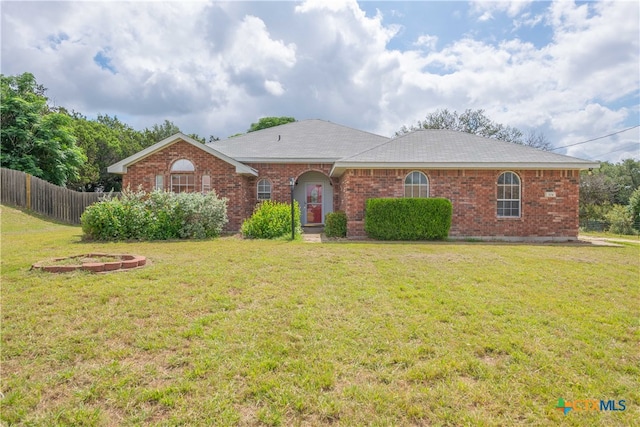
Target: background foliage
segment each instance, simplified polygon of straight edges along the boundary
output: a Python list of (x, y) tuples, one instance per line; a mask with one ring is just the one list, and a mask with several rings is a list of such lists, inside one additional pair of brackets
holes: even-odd
[[(608, 229), (619, 234), (636, 234), (640, 229), (640, 182), (640, 161), (632, 159), (627, 159), (616, 164), (602, 162), (600, 168), (592, 171), (582, 171), (580, 178), (580, 208), (579, 212), (581, 226), (587, 230), (595, 229), (599, 231)], [(631, 223), (632, 227), (626, 227), (626, 223)]]
[(0, 152), (0, 162), (3, 167), (20, 170), (58, 185), (64, 186), (68, 180), (78, 178), (80, 167), (87, 161), (82, 149), (76, 145), (76, 139), (71, 130), (72, 120), (66, 115), (48, 107), (44, 88), (36, 82), (35, 77), (28, 72), (18, 76), (8, 76), (0, 75), (1, 98), (0, 111), (1, 122), (0, 137), (2, 148)]

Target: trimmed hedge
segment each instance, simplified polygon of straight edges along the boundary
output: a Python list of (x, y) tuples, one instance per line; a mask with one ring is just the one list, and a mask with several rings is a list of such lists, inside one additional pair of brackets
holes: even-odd
[(123, 191), (121, 198), (110, 198), (90, 205), (81, 216), (81, 224), (85, 239), (113, 241), (122, 240), (160, 240), (182, 238), (209, 238), (218, 236), (227, 222), (227, 199), (219, 199), (213, 191), (205, 195), (200, 193), (175, 193), (159, 191), (148, 193), (141, 191)]
[(347, 229), (347, 218), (345, 212), (341, 211), (337, 211), (326, 214), (325, 219), (325, 224), (324, 231), (327, 237), (346, 237)]
[[(291, 205), (287, 203), (282, 203), (270, 200), (266, 200), (257, 205), (252, 216), (243, 222), (241, 229), (242, 235), (249, 238), (270, 239), (291, 236)], [(294, 211), (295, 235), (300, 235), (302, 231), (300, 217), (300, 212), (298, 203), (294, 200)]]
[(451, 224), (452, 214), (452, 204), (448, 199), (440, 198), (406, 198), (390, 199), (376, 198), (378, 199), (367, 199), (364, 228), (369, 237), (380, 240), (439, 240), (447, 238)]

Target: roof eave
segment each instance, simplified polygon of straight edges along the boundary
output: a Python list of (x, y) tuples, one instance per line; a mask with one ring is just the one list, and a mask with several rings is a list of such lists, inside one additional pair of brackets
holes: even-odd
[(407, 169), (411, 168), (430, 169), (517, 169), (540, 170), (576, 170), (595, 169), (600, 167), (600, 163), (584, 161), (585, 162), (336, 162), (330, 172), (330, 176), (341, 176), (346, 169)]
[(320, 163), (326, 163), (333, 164), (339, 158), (306, 158), (302, 157), (296, 158), (278, 158), (256, 157), (236, 157), (235, 159), (240, 162), (247, 163), (269, 163), (292, 164), (296, 164), (303, 163), (307, 164), (311, 163), (315, 164)]

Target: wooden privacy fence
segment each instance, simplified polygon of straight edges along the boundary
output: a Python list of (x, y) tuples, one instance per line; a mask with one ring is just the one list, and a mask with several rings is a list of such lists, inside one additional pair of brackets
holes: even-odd
[[(41, 179), (19, 171), (4, 168), (0, 168), (0, 201), (4, 204), (22, 207), (60, 221), (72, 224), (80, 224), (80, 218), (86, 207), (98, 201), (109, 193), (79, 192), (67, 189), (50, 183)], [(121, 193), (113, 193), (118, 196)]]

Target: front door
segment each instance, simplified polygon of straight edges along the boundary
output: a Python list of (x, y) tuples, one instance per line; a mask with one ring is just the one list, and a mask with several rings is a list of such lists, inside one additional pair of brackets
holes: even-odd
[(306, 224), (318, 224), (323, 223), (323, 211), (322, 207), (323, 199), (323, 184), (306, 184)]

